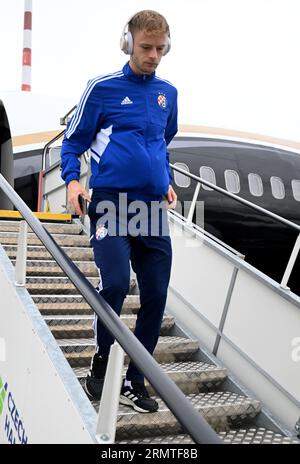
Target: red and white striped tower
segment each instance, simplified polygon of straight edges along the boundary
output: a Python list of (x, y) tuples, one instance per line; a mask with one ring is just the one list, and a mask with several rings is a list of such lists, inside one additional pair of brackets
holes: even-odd
[(22, 82), (21, 91), (31, 91), (31, 54), (32, 32), (32, 0), (25, 0), (24, 20), (23, 43), (22, 71)]

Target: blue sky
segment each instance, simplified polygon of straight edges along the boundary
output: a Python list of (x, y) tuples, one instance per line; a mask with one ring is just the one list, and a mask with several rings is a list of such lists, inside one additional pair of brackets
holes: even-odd
[[(163, 60), (157, 72), (159, 76), (167, 78), (179, 88), (179, 122), (242, 130), (300, 141), (300, 60), (300, 31), (299, 24), (300, 2), (296, 0), (183, 0), (111, 0), (107, 2), (99, 0), (33, 0), (33, 31), (32, 90), (36, 93), (69, 96), (77, 102), (86, 84), (87, 80), (100, 74), (120, 69), (126, 61), (126, 56), (119, 50), (119, 40), (123, 26), (131, 14), (141, 9), (149, 8), (157, 10), (166, 16), (171, 28), (172, 50)], [(22, 37), (24, 0), (0, 0), (0, 29), (1, 53), (0, 91), (19, 90), (21, 82)]]

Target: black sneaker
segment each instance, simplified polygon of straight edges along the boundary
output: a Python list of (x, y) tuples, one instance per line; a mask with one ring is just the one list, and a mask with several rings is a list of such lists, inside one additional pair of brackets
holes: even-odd
[(133, 407), (136, 411), (141, 412), (154, 412), (158, 410), (159, 406), (155, 400), (150, 398), (149, 394), (145, 387), (143, 383), (140, 383), (132, 381), (131, 386), (124, 386), (124, 380), (121, 388), (120, 399), (120, 403), (126, 405)]
[(84, 388), (89, 398), (92, 399), (100, 400), (101, 398), (104, 383), (104, 379), (106, 371), (107, 366), (108, 358), (104, 358), (100, 356), (97, 352), (92, 358), (91, 367), (90, 371), (86, 378)]

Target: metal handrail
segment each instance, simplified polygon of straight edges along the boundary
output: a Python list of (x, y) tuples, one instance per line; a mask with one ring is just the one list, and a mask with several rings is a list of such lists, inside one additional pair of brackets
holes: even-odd
[[(39, 174), (39, 181), (38, 202), (38, 211), (40, 211), (42, 207), (43, 187), (43, 180), (46, 167), (46, 162), (47, 154), (49, 153), (48, 149), (51, 145), (53, 143), (63, 136), (66, 131), (66, 129), (64, 129), (54, 137), (48, 142), (46, 144), (44, 147), (42, 155), (42, 168)], [(67, 119), (70, 114), (76, 109), (77, 105), (75, 105), (62, 117), (60, 119), (60, 124), (63, 125), (67, 125)]]
[(60, 120), (60, 124), (63, 125), (67, 125), (67, 119), (70, 114), (77, 108), (77, 105), (75, 105), (64, 115), (66, 116), (61, 117)]
[(192, 405), (179, 388), (171, 381), (167, 375), (129, 329), (120, 319), (103, 297), (96, 292), (94, 288), (72, 261), (54, 240), (38, 219), (34, 216), (32, 212), (0, 173), (0, 187), (19, 211), (25, 220), (49, 252), (102, 322), (128, 355), (132, 361), (145, 376), (178, 420), (196, 443), (203, 444), (223, 444), (222, 440), (206, 421)]
[(44, 147), (42, 155), (42, 172), (44, 172), (46, 168), (46, 158), (48, 151), (47, 151), (50, 146), (50, 145), (63, 136), (66, 130), (65, 128), (64, 130), (59, 133), (48, 142), (47, 143)]
[[(66, 130), (65, 128), (63, 131), (62, 131), (50, 140), (45, 146), (43, 150), (42, 157), (42, 171), (45, 171), (46, 163), (47, 149), (48, 151), (49, 146), (61, 137), (63, 136)], [(60, 119), (60, 125), (66, 125), (68, 116), (76, 109), (77, 105), (75, 105), (62, 117)]]
[(42, 168), (40, 172), (39, 173), (39, 177), (38, 186), (39, 184), (38, 191), (38, 201), (37, 210), (40, 212), (42, 208), (43, 192), (43, 182), (44, 174), (46, 167), (46, 158), (48, 151), (47, 151), (50, 145), (64, 135), (65, 131), (65, 129), (59, 133), (48, 142), (46, 144), (44, 147), (42, 155)]
[(205, 180), (172, 164), (169, 166), (174, 170), (184, 175), (197, 181), (197, 183), (188, 215), (187, 223), (191, 224), (201, 184), (205, 185), (232, 199), (269, 217), (276, 221), (281, 223), (297, 231), (298, 233), (296, 240), (283, 276), (280, 284), (283, 289), (290, 290), (287, 286), (288, 281), (300, 250), (300, 226), (297, 224), (284, 218), (261, 207), (232, 193)]

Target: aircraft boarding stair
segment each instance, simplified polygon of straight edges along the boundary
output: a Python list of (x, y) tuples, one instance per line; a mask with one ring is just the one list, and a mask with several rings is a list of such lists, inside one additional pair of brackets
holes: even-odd
[[(229, 390), (232, 383), (229, 379), (227, 370), (217, 362), (211, 362), (197, 340), (189, 337), (180, 329), (175, 319), (168, 311), (164, 317), (159, 340), (154, 356), (168, 376), (177, 384), (198, 410), (218, 433), (225, 443), (242, 443), (246, 444), (259, 443), (298, 443), (297, 437), (282, 435), (276, 425), (267, 427), (262, 425), (262, 403), (256, 399), (243, 394), (235, 388)], [(83, 385), (94, 350), (94, 336), (92, 328), (93, 312), (33, 232), (29, 231), (27, 249), (27, 269), (26, 288), (52, 333), (79, 382)], [(116, 443), (177, 444), (194, 443), (189, 435), (185, 434), (177, 421), (159, 398), (160, 410), (152, 414), (141, 414), (128, 407), (120, 405), (117, 420)], [(95, 287), (98, 283), (98, 273), (93, 261), (93, 253), (81, 224), (79, 221), (71, 223), (44, 223), (45, 227), (67, 254)], [(18, 220), (0, 220), (0, 243), (14, 265), (16, 260), (19, 225)], [(130, 291), (124, 303), (121, 318), (130, 329), (134, 329), (136, 314), (139, 307), (138, 289), (134, 278), (130, 286)], [(92, 401), (96, 413), (100, 402)], [(151, 386), (150, 393), (156, 395)], [(125, 363), (129, 362), (126, 355)]]

